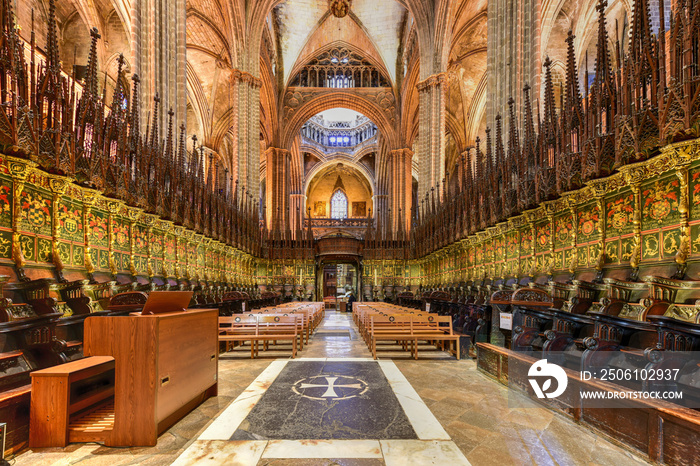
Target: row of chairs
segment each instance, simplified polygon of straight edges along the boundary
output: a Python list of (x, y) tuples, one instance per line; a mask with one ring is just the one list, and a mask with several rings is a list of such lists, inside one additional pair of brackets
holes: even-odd
[(460, 356), (460, 335), (453, 333), (451, 317), (422, 312), (386, 303), (355, 304), (356, 309), (353, 316), (362, 337), (372, 353), (374, 359), (377, 359), (377, 343), (391, 341), (401, 346), (404, 351), (409, 351), (414, 359), (418, 358), (419, 342), (426, 342), (435, 346), (440, 350), (452, 353), (458, 360)]
[(271, 342), (274, 346), (279, 342), (292, 342), (292, 358), (296, 357), (297, 351), (303, 350), (304, 343), (308, 344), (309, 338), (323, 319), (323, 306), (317, 303), (289, 303), (270, 308), (264, 308), (249, 312), (232, 316), (219, 316), (219, 342), (225, 342), (227, 352), (238, 344), (242, 345), (249, 340), (251, 347), (251, 358), (255, 358), (259, 354), (261, 343), (264, 350), (268, 350)]

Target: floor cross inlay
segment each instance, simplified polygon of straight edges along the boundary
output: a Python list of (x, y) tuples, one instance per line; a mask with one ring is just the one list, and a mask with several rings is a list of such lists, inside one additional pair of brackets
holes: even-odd
[(383, 464), (433, 464), (468, 465), (467, 460), (392, 361), (363, 358), (302, 358), (294, 360), (276, 360), (227, 408), (214, 420), (202, 434), (178, 459), (175, 464), (204, 464), (225, 461), (235, 464), (243, 464), (242, 459), (249, 465), (271, 458), (373, 458)]

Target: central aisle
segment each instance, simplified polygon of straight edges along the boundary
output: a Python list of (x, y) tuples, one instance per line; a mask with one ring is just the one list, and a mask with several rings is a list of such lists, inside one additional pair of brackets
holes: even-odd
[(232, 403), (219, 415), (176, 461), (178, 465), (205, 464), (276, 465), (280, 464), (425, 465), (435, 464), (468, 465), (466, 458), (394, 363), (389, 360), (374, 361), (359, 334), (350, 314), (329, 311), (298, 359), (277, 359)]

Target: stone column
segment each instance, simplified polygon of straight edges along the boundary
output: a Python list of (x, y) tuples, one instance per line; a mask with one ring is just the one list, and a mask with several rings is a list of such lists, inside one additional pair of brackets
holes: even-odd
[(133, 70), (141, 78), (141, 121), (148, 121), (148, 114), (152, 111), (153, 99), (157, 93), (160, 98), (160, 105), (163, 110), (160, 114), (159, 131), (159, 139), (165, 137), (168, 125), (168, 110), (172, 108), (175, 113), (174, 120), (177, 124), (186, 123), (186, 0), (133, 0), (131, 4), (131, 29)]
[(233, 155), (234, 179), (239, 180), (239, 189), (246, 189), (257, 198), (259, 194), (260, 168), (259, 118), (260, 94), (261, 80), (244, 71), (233, 69), (231, 76), (232, 111), (233, 115), (232, 127), (233, 133), (237, 135), (237, 143)]
[(289, 226), (293, 229), (293, 225), (289, 225), (290, 192), (290, 170), (291, 154), (289, 150), (270, 147), (265, 151), (266, 163), (266, 186), (267, 224), (270, 229), (274, 228), (279, 226), (283, 231)]
[(431, 187), (438, 186), (441, 182), (445, 175), (445, 147), (446, 143), (445, 132), (445, 108), (447, 83), (445, 73), (440, 73), (431, 76), (417, 84), (419, 95), (419, 120), (418, 153), (420, 162), (419, 171), (419, 198), (430, 192)]
[[(522, 117), (522, 88), (526, 82), (531, 86), (536, 100), (540, 93), (540, 71), (541, 67), (540, 38), (540, 18), (541, 0), (524, 0), (517, 2), (506, 0), (493, 0), (488, 2), (487, 11), (487, 70), (488, 80), (487, 85), (488, 97), (486, 105), (487, 124), (493, 127), (496, 114), (506, 115), (508, 111), (508, 99), (512, 96), (515, 100), (516, 117), (520, 121)], [(505, 121), (504, 134), (508, 134), (508, 122)]]
[(403, 227), (404, 232), (408, 232), (410, 228), (410, 222), (412, 198), (412, 160), (413, 154), (410, 149), (398, 149), (390, 152), (391, 158), (391, 201), (393, 222), (391, 227), (394, 231), (398, 230), (399, 221), (403, 221)]
[(374, 209), (373, 216), (375, 220), (375, 225), (381, 225), (383, 231), (386, 227), (386, 223), (388, 220), (388, 208), (389, 210), (388, 195), (381, 193), (376, 193), (373, 197)]

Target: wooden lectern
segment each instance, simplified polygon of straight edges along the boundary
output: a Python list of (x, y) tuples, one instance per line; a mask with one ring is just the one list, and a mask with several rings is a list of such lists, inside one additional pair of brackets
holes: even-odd
[(218, 309), (191, 309), (185, 312), (163, 313), (150, 315), (112, 316), (91, 317), (85, 320), (84, 341), (84, 356), (112, 356), (115, 361), (114, 429), (103, 439), (106, 446), (152, 446), (156, 444), (158, 436), (206, 399), (217, 394), (218, 346)]

